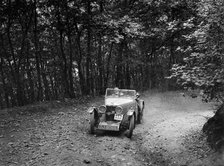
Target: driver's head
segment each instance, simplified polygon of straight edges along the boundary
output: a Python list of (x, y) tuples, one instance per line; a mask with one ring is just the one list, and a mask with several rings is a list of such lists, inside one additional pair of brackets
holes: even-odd
[(114, 90), (117, 91), (120, 89), (117, 87), (115, 87)]
[(113, 89), (115, 90), (115, 94), (118, 95), (119, 93), (119, 89), (120, 88), (116, 87)]

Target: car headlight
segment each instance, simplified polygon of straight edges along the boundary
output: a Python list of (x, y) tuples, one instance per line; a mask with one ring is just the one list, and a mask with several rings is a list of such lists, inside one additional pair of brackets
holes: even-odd
[(98, 109), (100, 113), (105, 113), (106, 111), (106, 106), (103, 105), (98, 108)]
[(118, 107), (117, 106), (115, 110), (116, 114), (122, 114), (123, 110), (123, 108), (119, 106)]

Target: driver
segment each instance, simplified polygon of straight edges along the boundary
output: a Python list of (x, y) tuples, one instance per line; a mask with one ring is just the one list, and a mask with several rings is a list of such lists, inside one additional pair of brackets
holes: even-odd
[(120, 88), (116, 87), (114, 89), (114, 94), (118, 96), (119, 94), (119, 89)]

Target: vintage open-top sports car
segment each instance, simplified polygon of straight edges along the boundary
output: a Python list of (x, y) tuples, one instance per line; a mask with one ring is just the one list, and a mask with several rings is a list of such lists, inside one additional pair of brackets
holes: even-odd
[(98, 107), (91, 107), (87, 110), (90, 114), (90, 133), (92, 134), (94, 133), (96, 129), (102, 130), (119, 131), (127, 131), (127, 137), (131, 138), (133, 133), (134, 128), (136, 123), (141, 123), (143, 115), (144, 105), (144, 101), (139, 98), (140, 97), (138, 93), (134, 90), (123, 89), (113, 88), (107, 88), (106, 91), (105, 100), (105, 104)]

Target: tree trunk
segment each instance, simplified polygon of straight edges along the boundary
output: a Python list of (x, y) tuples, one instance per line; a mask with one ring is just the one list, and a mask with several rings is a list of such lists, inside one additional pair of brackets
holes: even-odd
[(39, 49), (38, 44), (37, 26), (38, 22), (37, 24), (37, 4), (36, 0), (34, 0), (34, 6), (35, 4), (34, 11), (34, 37), (35, 53), (36, 65), (37, 77), (38, 91), (37, 100), (40, 101), (42, 100), (43, 96), (43, 90), (41, 80), (41, 76), (40, 61)]
[[(81, 44), (80, 37), (80, 33), (78, 33), (76, 40), (76, 41), (78, 48), (78, 56), (77, 60), (78, 68), (79, 84), (81, 89), (81, 94), (85, 95), (86, 93), (85, 87), (86, 87), (85, 79), (83, 73), (82, 66), (81, 62), (82, 64), (82, 55)], [(78, 32), (78, 29), (77, 30)]]
[(87, 50), (86, 65), (86, 93), (89, 94), (90, 94), (91, 87), (90, 78), (91, 80), (90, 75), (90, 71), (91, 55), (91, 28), (90, 24), (91, 10), (91, 4), (90, 0), (88, 0), (87, 5), (88, 18), (87, 21), (88, 21), (87, 24)]
[(50, 92), (49, 85), (46, 74), (44, 73), (46, 72), (42, 72), (42, 76), (44, 85), (44, 90), (45, 98), (48, 102), (50, 99)]
[(69, 76), (70, 90), (71, 97), (74, 97), (74, 89), (73, 74), (73, 63), (72, 48), (72, 43), (71, 38), (69, 33), (68, 37), (69, 45), (69, 61), (70, 59), (69, 64)]
[(104, 86), (105, 90), (108, 86), (108, 83), (110, 71), (110, 63), (112, 54), (113, 46), (113, 41), (110, 46), (110, 49), (107, 61), (106, 68), (106, 73), (105, 84), (105, 88)]
[(6, 85), (5, 78), (3, 70), (3, 58), (0, 59), (1, 60), (0, 67), (1, 76), (3, 85), (4, 95), (4, 99), (7, 107), (9, 107), (9, 100), (8, 89)]
[(70, 93), (70, 97), (74, 97), (74, 89), (73, 74), (73, 57), (72, 44), (71, 31), (69, 19), (68, 5), (66, 0), (66, 15), (67, 29), (67, 33), (69, 48), (69, 67), (68, 71), (69, 79), (69, 84), (70, 90), (69, 88)]
[(129, 64), (126, 64), (126, 71), (125, 69), (126, 73), (125, 77), (126, 75), (125, 80), (126, 78), (125, 85), (126, 85), (125, 88), (130, 89), (131, 84), (131, 80), (130, 71)]
[(35, 92), (33, 79), (35, 79), (31, 76), (33, 75), (31, 72), (30, 62), (29, 59), (28, 52), (27, 50), (27, 54), (26, 67), (27, 74), (29, 85), (29, 96), (30, 100), (28, 100), (32, 102), (36, 100), (35, 96)]
[(54, 86), (53, 76), (51, 75), (49, 75), (50, 83), (50, 89), (51, 87), (50, 93), (50, 97), (51, 99), (55, 99), (55, 84)]
[(126, 42), (125, 45), (125, 50), (124, 54), (126, 59), (125, 70), (125, 88), (129, 89), (131, 84), (130, 68), (129, 65), (129, 59), (128, 46)]
[(115, 83), (116, 87), (122, 88), (126, 88), (124, 87), (123, 68), (123, 54), (124, 42), (125, 42), (123, 39), (119, 45), (119, 49), (118, 54), (116, 60), (116, 67), (117, 65), (116, 72), (116, 78)]
[(103, 72), (104, 67), (102, 63), (102, 39), (100, 33), (99, 35), (99, 39), (98, 54), (98, 73), (99, 71), (98, 86), (99, 94), (103, 94), (103, 86), (104, 88), (103, 83), (103, 76), (104, 70)]
[(44, 95), (46, 100), (49, 101), (50, 99), (50, 91), (49, 84), (47, 78), (47, 76), (45, 70), (44, 62), (42, 61), (41, 65), (41, 69), (42, 73), (41, 74), (43, 79), (44, 89)]
[(10, 52), (13, 60), (13, 66), (12, 68), (10, 61), (9, 64), (11, 67), (11, 71), (13, 76), (13, 80), (15, 83), (16, 87), (17, 101), (17, 105), (22, 106), (24, 104), (21, 86), (20, 79), (20, 74), (19, 65), (18, 67), (17, 62), (14, 54), (14, 50), (11, 39), (10, 32), (10, 25), (8, 25), (9, 27), (7, 29), (7, 35), (9, 43), (10, 48)]
[(172, 65), (175, 61), (174, 56), (174, 45), (173, 41), (174, 43), (173, 39), (174, 40), (173, 36), (170, 40), (170, 52), (169, 63), (168, 67), (169, 65), (169, 69), (171, 69)]
[(18, 69), (16, 71), (17, 75), (16, 76), (16, 86), (17, 98), (18, 106), (23, 106), (25, 103), (24, 93), (22, 89), (23, 89), (21, 83), (20, 77), (20, 73)]
[(5, 107), (4, 104), (3, 98), (1, 93), (0, 95), (0, 110), (4, 108)]
[(66, 56), (64, 52), (63, 43), (63, 33), (61, 29), (60, 32), (60, 46), (61, 54), (63, 62), (62, 69), (63, 70), (62, 74), (62, 78), (64, 83), (65, 97), (71, 97), (69, 90), (69, 85), (67, 71), (68, 66), (67, 63)]

